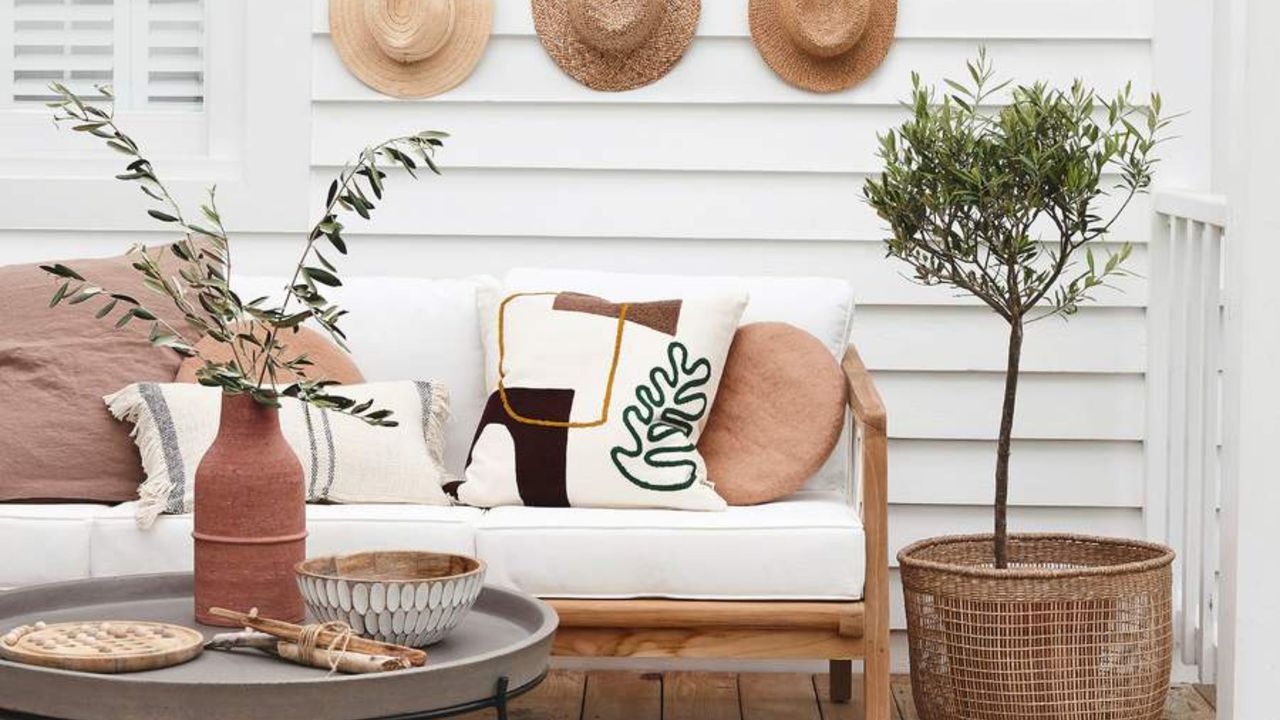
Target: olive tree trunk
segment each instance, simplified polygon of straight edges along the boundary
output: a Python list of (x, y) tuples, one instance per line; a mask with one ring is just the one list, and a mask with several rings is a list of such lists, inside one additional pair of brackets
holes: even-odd
[(995, 475), (996, 487), (995, 499), (994, 540), (995, 566), (1000, 569), (1006, 568), (1008, 563), (1007, 511), (1008, 499), (1009, 466), (1011, 450), (1011, 437), (1014, 420), (1023, 336), (1023, 325), (1021, 317), (1010, 319), (1010, 331), (1001, 423), (999, 432)]

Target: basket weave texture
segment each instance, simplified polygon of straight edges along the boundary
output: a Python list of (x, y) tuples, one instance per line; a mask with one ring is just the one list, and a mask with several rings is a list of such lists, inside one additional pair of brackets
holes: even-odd
[(1137, 541), (1072, 535), (1010, 535), (1008, 569), (994, 570), (992, 535), (938, 537), (911, 545), (899, 553), (908, 624), (913, 697), (922, 720), (1159, 720), (1168, 688), (1172, 657), (1171, 563), (1175, 554), (1165, 546)]

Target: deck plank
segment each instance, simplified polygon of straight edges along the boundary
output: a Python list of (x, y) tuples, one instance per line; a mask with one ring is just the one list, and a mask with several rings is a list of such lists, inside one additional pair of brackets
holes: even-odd
[[(829, 678), (825, 673), (817, 675), (670, 672), (664, 675), (629, 672), (584, 672), (553, 670), (540, 687), (510, 703), (511, 720), (845, 720), (862, 720), (855, 703), (833, 703), (829, 701)], [(1214, 686), (1175, 685), (1171, 687), (1163, 720), (1215, 720)], [(892, 678), (892, 720), (920, 720), (911, 694), (910, 676), (900, 675)], [(463, 720), (493, 720), (493, 709), (464, 715)]]
[[(585, 673), (577, 671), (552, 670), (537, 688), (509, 703), (509, 715), (512, 720), (580, 720), (585, 686)], [(461, 715), (459, 720), (493, 720), (496, 711), (489, 709)]]
[(904, 720), (920, 720), (914, 701), (909, 676), (905, 675), (897, 675), (891, 679), (891, 692), (900, 717)]
[(1179, 685), (1171, 688), (1166, 699), (1164, 714), (1164, 720), (1214, 720), (1216, 713), (1214, 709), (1196, 689), (1188, 685)]
[(743, 720), (822, 720), (812, 676), (805, 674), (779, 673), (752, 673), (739, 675), (739, 685)]
[(662, 720), (662, 675), (657, 673), (646, 673), (609, 671), (609, 672), (588, 672), (582, 708), (582, 720)]
[(663, 704), (663, 720), (741, 720), (738, 683), (738, 675), (731, 673), (668, 672), (664, 675), (662, 696)]
[[(823, 720), (863, 720), (863, 714), (861, 704), (862, 677), (856, 674), (853, 679), (853, 697), (851, 701), (846, 703), (837, 703), (830, 701), (830, 676), (826, 674), (818, 674), (813, 676), (813, 680), (821, 714)], [(896, 703), (890, 706), (890, 720), (903, 720)]]
[(1216, 685), (1195, 684), (1194, 687), (1199, 694), (1203, 697), (1210, 706), (1216, 709)]

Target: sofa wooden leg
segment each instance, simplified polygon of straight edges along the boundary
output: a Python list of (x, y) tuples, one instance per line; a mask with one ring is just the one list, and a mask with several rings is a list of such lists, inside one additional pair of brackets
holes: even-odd
[(830, 659), (829, 664), (829, 687), (830, 701), (838, 703), (849, 702), (852, 696), (853, 683), (852, 670), (852, 660), (844, 659)]
[(889, 660), (887, 648), (882, 652), (869, 651), (864, 659), (860, 697), (864, 720), (890, 720), (893, 702), (891, 693)]

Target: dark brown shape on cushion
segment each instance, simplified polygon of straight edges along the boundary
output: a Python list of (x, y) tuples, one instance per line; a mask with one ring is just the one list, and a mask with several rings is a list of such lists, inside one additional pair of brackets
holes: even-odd
[[(472, 450), (487, 426), (497, 424), (504, 426), (511, 435), (515, 456), (514, 465), (518, 492), (524, 505), (542, 507), (569, 507), (567, 492), (567, 450), (568, 428), (527, 424), (514, 420), (503, 405), (501, 393), (496, 390), (489, 398), (473, 439)], [(518, 415), (563, 423), (570, 420), (575, 391), (567, 389), (506, 388), (505, 393), (512, 408)], [(457, 500), (460, 481), (445, 484), (444, 490)], [(472, 464), (470, 451), (465, 466)]]
[[(149, 324), (136, 320), (125, 329), (115, 330), (113, 321), (121, 310), (100, 321), (93, 316), (103, 303), (97, 299), (72, 306), (47, 307), (58, 282), (34, 264), (0, 267), (0, 395), (6, 399), (0, 406), (0, 501), (37, 500), (118, 502), (134, 499), (144, 472), (127, 424), (116, 422), (105, 408), (103, 396), (139, 381), (169, 382), (182, 359), (171, 350), (153, 347), (146, 338)], [(145, 289), (128, 256), (62, 261), (96, 285), (137, 298), (160, 317), (178, 328), (183, 325), (182, 316), (165, 300)], [(161, 260), (173, 257), (166, 251)]]
[[(343, 385), (360, 384), (366, 382), (350, 355), (321, 333), (302, 326), (296, 333), (282, 332), (277, 338), (285, 347), (284, 358), (291, 359), (305, 353), (313, 364), (306, 369), (307, 377), (312, 380), (327, 379)], [(224, 363), (233, 358), (230, 347), (207, 336), (195, 345), (200, 357), (188, 358), (180, 365), (174, 382), (196, 383), (196, 371), (204, 365), (206, 360)], [(298, 380), (293, 372), (283, 371), (277, 376), (277, 382), (282, 386)], [(255, 368), (255, 372), (261, 370), (260, 366)]]
[(731, 345), (714, 404), (698, 446), (716, 490), (731, 505), (759, 504), (782, 498), (798, 490), (821, 468), (838, 442), (842, 430), (847, 392), (843, 373), (829, 350), (818, 338), (785, 322), (750, 323), (739, 328)]
[[(676, 335), (682, 300), (669, 300), (628, 303), (627, 320), (671, 336)], [(613, 303), (595, 296), (571, 292), (561, 292), (555, 296), (552, 309), (560, 311), (579, 312), (617, 318), (621, 311), (621, 304)]]

